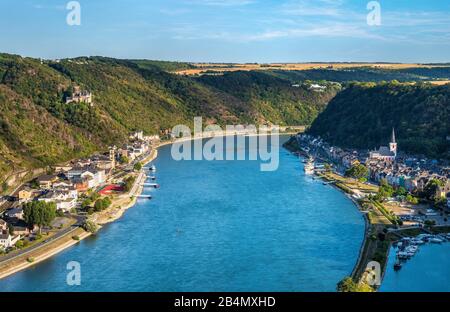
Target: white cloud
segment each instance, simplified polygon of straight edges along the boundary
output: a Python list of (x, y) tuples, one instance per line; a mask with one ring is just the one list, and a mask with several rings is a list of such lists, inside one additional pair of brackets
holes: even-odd
[(201, 5), (212, 6), (219, 6), (226, 7), (239, 6), (243, 6), (257, 2), (254, 0), (188, 0), (184, 3), (191, 4)]
[(302, 16), (326, 16), (339, 17), (345, 15), (346, 11), (342, 7), (343, 1), (339, 0), (298, 0), (288, 2), (282, 5), (282, 9), (281, 10), (283, 14)]

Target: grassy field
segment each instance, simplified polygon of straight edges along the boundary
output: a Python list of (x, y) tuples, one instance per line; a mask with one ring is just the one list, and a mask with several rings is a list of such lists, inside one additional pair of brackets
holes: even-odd
[(433, 65), (410, 64), (392, 63), (314, 63), (283, 63), (261, 64), (240, 64), (218, 63), (192, 63), (193, 68), (177, 70), (173, 72), (182, 75), (198, 75), (206, 72), (211, 73), (242, 71), (265, 70), (300, 70), (323, 69), (329, 68), (340, 69), (362, 67), (369, 67), (381, 69), (390, 69), (425, 68), (437, 67)]

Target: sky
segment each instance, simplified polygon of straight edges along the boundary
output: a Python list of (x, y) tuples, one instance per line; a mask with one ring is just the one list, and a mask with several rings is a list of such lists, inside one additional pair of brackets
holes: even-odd
[[(80, 0), (80, 25), (69, 25), (66, 17), (74, 11), (66, 8), (70, 0), (0, 0), (0, 52), (50, 59), (98, 55), (121, 58), (132, 58), (196, 62), (250, 62), (267, 63), (274, 62), (365, 61), (404, 62), (450, 62), (450, 0), (379, 0), (380, 15), (371, 4), (368, 9), (369, 0)], [(380, 26), (367, 21), (367, 15), (380, 17)]]

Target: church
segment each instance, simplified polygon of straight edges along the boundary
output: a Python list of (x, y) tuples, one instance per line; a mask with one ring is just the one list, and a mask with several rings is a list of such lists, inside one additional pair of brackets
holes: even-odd
[(394, 162), (396, 158), (397, 154), (397, 145), (395, 135), (395, 131), (393, 128), (392, 131), (391, 141), (388, 146), (381, 146), (378, 150), (372, 151), (370, 153), (369, 157), (370, 159), (374, 159), (392, 162)]

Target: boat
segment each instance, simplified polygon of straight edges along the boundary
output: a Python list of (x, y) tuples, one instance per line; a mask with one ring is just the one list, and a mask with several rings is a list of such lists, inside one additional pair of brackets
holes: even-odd
[(409, 246), (404, 250), (408, 253), (414, 255), (418, 250), (418, 246), (412, 245), (413, 246)]
[(149, 170), (155, 172), (156, 171), (156, 167), (153, 165), (149, 167)]
[(306, 174), (311, 175), (314, 173), (314, 166), (313, 164), (309, 164), (309, 163), (305, 165), (304, 169)]
[(429, 241), (432, 243), (437, 243), (439, 244), (443, 242), (443, 240), (439, 238), (435, 237), (431, 238)]
[(406, 252), (401, 251), (397, 253), (397, 257), (400, 259), (409, 259), (410, 257), (410, 255)]
[(314, 158), (310, 157), (304, 167), (304, 168), (306, 174), (311, 175), (314, 173)]
[(397, 256), (397, 259), (394, 265), (394, 269), (395, 271), (399, 271), (401, 269), (402, 265), (400, 260)]

